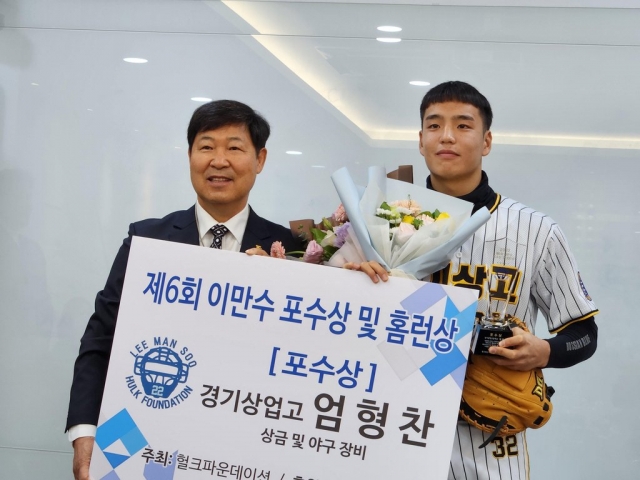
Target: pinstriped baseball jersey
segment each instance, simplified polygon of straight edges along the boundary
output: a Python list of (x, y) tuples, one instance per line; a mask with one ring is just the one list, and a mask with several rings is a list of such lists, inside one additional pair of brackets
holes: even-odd
[(478, 448), (490, 435), (478, 429), (465, 422), (459, 422), (457, 428), (450, 465), (448, 480), (530, 480), (529, 461), (525, 432), (504, 437), (496, 437), (492, 443), (481, 449)]
[[(557, 332), (570, 323), (588, 318), (596, 314), (597, 310), (581, 279), (576, 262), (558, 225), (549, 217), (513, 200), (498, 195), (491, 209), (491, 219), (463, 245), (446, 268), (434, 274), (432, 281), (476, 289), (479, 293), (478, 315), (486, 314), (489, 304), (492, 311), (502, 311), (506, 303), (506, 313), (522, 318), (533, 333), (538, 310), (544, 315), (550, 332)], [(477, 448), (489, 435), (463, 422), (459, 422), (453, 449), (449, 476), (449, 480), (521, 480), (529, 479), (529, 464), (525, 433), (497, 438), (484, 449)]]
[(541, 311), (547, 320), (549, 332), (555, 333), (570, 323), (587, 318), (597, 313), (597, 309), (587, 292), (581, 279), (575, 259), (570, 251), (565, 237), (557, 224), (549, 217), (514, 200), (498, 196), (490, 220), (475, 233), (460, 249), (446, 268), (435, 274), (432, 281), (477, 289), (479, 293), (479, 312), (486, 313), (490, 298), (493, 310), (504, 307), (504, 302), (508, 300), (506, 312), (522, 319), (533, 333), (535, 327), (537, 312)]

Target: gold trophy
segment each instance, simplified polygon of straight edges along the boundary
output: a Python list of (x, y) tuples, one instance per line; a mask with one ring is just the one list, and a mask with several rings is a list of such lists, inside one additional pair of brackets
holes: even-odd
[[(483, 355), (490, 355), (489, 348), (493, 346), (498, 346), (499, 342), (506, 338), (513, 337), (510, 320), (511, 315), (506, 314), (507, 307), (510, 299), (516, 290), (518, 282), (518, 276), (521, 271), (522, 263), (524, 256), (522, 256), (519, 267), (513, 275), (512, 281), (505, 298), (495, 299), (491, 297), (493, 274), (489, 279), (489, 300), (487, 308), (487, 312), (478, 319), (474, 327), (471, 343), (471, 350), (474, 354)], [(503, 263), (507, 264), (509, 248), (504, 247), (504, 259)], [(500, 300), (504, 302), (503, 308), (500, 310)], [(485, 266), (486, 270), (489, 272), (489, 266)], [(495, 301), (495, 309), (491, 308)]]

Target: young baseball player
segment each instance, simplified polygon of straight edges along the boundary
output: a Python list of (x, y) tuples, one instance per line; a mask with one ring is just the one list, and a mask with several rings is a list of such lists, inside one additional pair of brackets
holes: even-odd
[[(505, 339), (499, 346), (490, 348), (491, 361), (512, 370), (529, 371), (535, 368), (568, 368), (591, 357), (597, 347), (597, 327), (593, 318), (598, 312), (582, 281), (576, 262), (558, 225), (548, 216), (493, 191), (482, 168), (482, 158), (490, 153), (492, 142), (491, 130), (492, 110), (486, 98), (472, 86), (464, 82), (452, 81), (435, 86), (423, 98), (420, 109), (421, 127), (419, 135), (419, 149), (431, 174), (426, 181), (428, 188), (472, 202), (476, 211), (485, 206), (491, 213), (491, 219), (461, 246), (448, 266), (432, 275), (431, 281), (479, 290), (478, 318), (493, 312), (504, 312), (523, 320), (530, 332), (534, 332), (538, 310), (544, 315), (553, 338), (543, 340), (524, 330), (515, 328), (513, 337)], [(482, 448), (489, 438), (489, 434), (461, 420), (458, 424), (450, 465), (449, 480), (529, 480), (529, 463), (525, 432), (495, 438)], [(349, 263), (348, 268), (364, 271), (375, 282), (389, 279), (383, 267), (376, 262), (365, 262), (359, 265)]]
[[(478, 315), (506, 307), (506, 313), (521, 318), (533, 333), (538, 311), (546, 318), (549, 331), (556, 336), (545, 341), (519, 328), (498, 347), (491, 347), (492, 361), (511, 369), (524, 371), (536, 368), (561, 368), (571, 366), (589, 358), (596, 351), (597, 331), (594, 316), (598, 312), (582, 281), (576, 262), (558, 225), (549, 217), (512, 199), (501, 196), (490, 187), (487, 175), (482, 170), (482, 158), (490, 153), (492, 141), (491, 131), (492, 111), (488, 100), (472, 86), (463, 82), (453, 81), (443, 83), (429, 90), (422, 100), (420, 111), (422, 126), (419, 136), (419, 148), (430, 172), (426, 187), (474, 203), (474, 212), (484, 206), (491, 212), (491, 219), (460, 248), (449, 265), (431, 277), (434, 282), (471, 288), (479, 291)], [(461, 420), (458, 425), (450, 466), (449, 480), (472, 479), (529, 479), (529, 463), (525, 432), (496, 438), (483, 449), (478, 448), (490, 435)]]

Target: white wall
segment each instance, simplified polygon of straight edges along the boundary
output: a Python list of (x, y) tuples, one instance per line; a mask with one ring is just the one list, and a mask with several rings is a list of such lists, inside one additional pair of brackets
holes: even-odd
[[(191, 96), (240, 99), (262, 112), (272, 123), (268, 162), (250, 201), (259, 214), (279, 222), (331, 214), (338, 201), (328, 175), (345, 164), (358, 177), (368, 165), (415, 164), (415, 183), (423, 184), (427, 173), (414, 143), (372, 143), (338, 111), (283, 66), (246, 33), (251, 31), (222, 6), (195, 1), (0, 1), (0, 329), (0, 479), (71, 478), (71, 449), (63, 434), (73, 363), (96, 292), (101, 289), (129, 222), (187, 207), (194, 202), (187, 166), (186, 127), (195, 105)], [(570, 370), (547, 370), (548, 382), (556, 388), (554, 416), (547, 426), (528, 435), (533, 479), (636, 479), (640, 458), (640, 418), (634, 414), (640, 387), (636, 302), (640, 256), (640, 150), (496, 145), (484, 164), (495, 190), (550, 214), (563, 227), (580, 265), (583, 278), (601, 310), (599, 348), (594, 358)], [(607, 119), (606, 132), (627, 132), (628, 122), (637, 122), (639, 45), (610, 46), (607, 55), (637, 61), (626, 78), (604, 71), (600, 89), (582, 92), (583, 103), (606, 94), (606, 112), (594, 111), (592, 118), (573, 119), (565, 113), (544, 110), (558, 124), (582, 121), (596, 132), (599, 118), (619, 119), (620, 126)], [(511, 130), (499, 118), (518, 119), (518, 98), (500, 96), (500, 91), (520, 91), (503, 71), (506, 88), (493, 84), (496, 123), (504, 130)], [(372, 75), (354, 81), (386, 88), (385, 105), (397, 103), (388, 79)], [(473, 79), (474, 61), (462, 61), (447, 74)], [(574, 94), (577, 82), (556, 77), (554, 88)], [(415, 120), (421, 92), (413, 92), (408, 109)], [(121, 59), (132, 55), (150, 59), (147, 65), (130, 65)], [(355, 41), (344, 36), (333, 38), (347, 52)], [(606, 76), (615, 77), (616, 89), (607, 88)], [(302, 150), (300, 158), (286, 155), (285, 150)], [(550, 66), (543, 63), (531, 66), (537, 71)], [(454, 42), (446, 48), (466, 48)]]

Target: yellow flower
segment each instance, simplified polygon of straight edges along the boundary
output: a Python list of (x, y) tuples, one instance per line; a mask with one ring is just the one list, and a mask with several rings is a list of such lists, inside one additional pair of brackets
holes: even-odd
[(402, 220), (402, 223), (406, 223), (411, 224), (414, 222), (414, 217), (410, 215), (405, 215)]
[(440, 220), (450, 218), (450, 215), (448, 213), (444, 212), (440, 212), (440, 213), (436, 220)]

